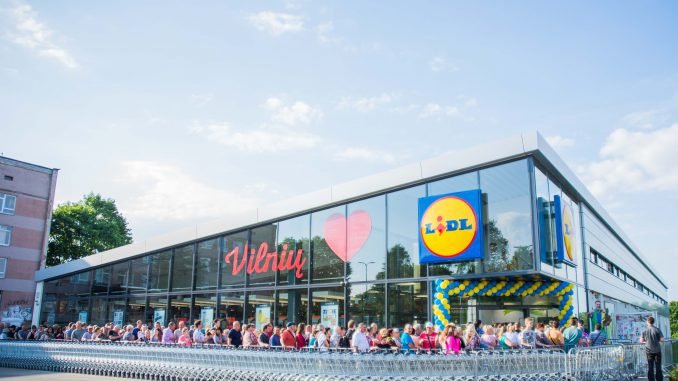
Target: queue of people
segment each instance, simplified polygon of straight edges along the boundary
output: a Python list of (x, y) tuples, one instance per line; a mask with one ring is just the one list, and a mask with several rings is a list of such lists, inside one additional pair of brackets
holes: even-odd
[(407, 324), (402, 328), (380, 328), (374, 323), (369, 325), (351, 320), (346, 327), (325, 327), (321, 324), (313, 325), (289, 322), (284, 326), (276, 326), (268, 322), (259, 331), (254, 324), (241, 324), (235, 320), (231, 329), (222, 330), (220, 320), (215, 321), (210, 327), (204, 327), (200, 319), (189, 325), (184, 321), (170, 321), (166, 327), (159, 322), (145, 324), (140, 320), (134, 325), (121, 326), (110, 323), (100, 326), (77, 322), (69, 324), (64, 328), (43, 326), (22, 327), (18, 332), (15, 327), (0, 326), (0, 339), (37, 340), (110, 341), (184, 345), (223, 345), (248, 348), (274, 348), (292, 350), (308, 348), (320, 351), (340, 349), (364, 352), (381, 350), (422, 351), (439, 351), (449, 354), (485, 349), (560, 348), (567, 350), (576, 346), (603, 345), (607, 343), (607, 336), (598, 324), (592, 333), (587, 333), (581, 322), (573, 317), (567, 327), (560, 327), (555, 319), (547, 325), (540, 322), (535, 326), (533, 318), (526, 318), (523, 322), (484, 325), (479, 320), (464, 326), (449, 324), (441, 330), (429, 322), (423, 324)]

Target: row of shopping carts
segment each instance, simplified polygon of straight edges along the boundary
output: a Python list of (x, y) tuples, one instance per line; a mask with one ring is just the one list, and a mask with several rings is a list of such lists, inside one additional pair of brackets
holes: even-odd
[(541, 350), (533, 349), (502, 351), (479, 351), (450, 356), (433, 351), (382, 351), (360, 354), (344, 351), (309, 351), (246, 350), (217, 346), (185, 347), (169, 345), (154, 345), (93, 342), (40, 342), (0, 341), (0, 366), (29, 369), (163, 381), (257, 380), (314, 381), (341, 379), (350, 380), (380, 380), (507, 381), (631, 380), (643, 370), (637, 348), (619, 345), (572, 350), (568, 355), (561, 350)]

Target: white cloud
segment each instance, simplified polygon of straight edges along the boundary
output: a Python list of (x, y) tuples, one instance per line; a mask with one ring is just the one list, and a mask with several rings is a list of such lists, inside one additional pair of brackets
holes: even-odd
[(429, 67), (431, 71), (436, 72), (442, 72), (449, 71), (451, 72), (459, 70), (457, 66), (450, 63), (443, 57), (437, 56), (429, 61)]
[(271, 121), (275, 123), (281, 123), (290, 126), (292, 126), (300, 124), (307, 125), (322, 118), (323, 114), (320, 110), (312, 107), (306, 103), (301, 101), (297, 101), (291, 104), (287, 105), (284, 101), (279, 98), (273, 97), (269, 97), (265, 102), (263, 106), (272, 112)]
[(442, 117), (444, 116), (451, 117), (460, 116), (460, 111), (457, 106), (449, 106), (441, 105), (437, 103), (429, 103), (424, 106), (419, 115), (420, 118)]
[(574, 146), (575, 142), (575, 140), (574, 139), (556, 135), (553, 136), (549, 136), (545, 138), (550, 145), (557, 150), (563, 148), (568, 148)]
[(330, 44), (335, 43), (341, 41), (341, 38), (332, 35), (333, 30), (334, 32), (334, 27), (333, 22), (329, 21), (330, 22), (321, 23), (315, 28), (318, 41), (322, 44)]
[(213, 142), (242, 151), (258, 153), (259, 152), (279, 152), (300, 149), (307, 149), (315, 147), (321, 140), (318, 136), (311, 134), (296, 131), (287, 127), (279, 127), (263, 126), (258, 128), (242, 131), (237, 131), (226, 123), (214, 123), (205, 125), (195, 125), (189, 130), (193, 133), (204, 137)]
[(9, 34), (9, 39), (16, 44), (20, 45), (33, 51), (40, 56), (46, 57), (54, 60), (71, 69), (76, 69), (79, 65), (68, 51), (54, 43), (51, 39), (53, 32), (46, 26), (37, 20), (37, 16), (30, 5), (24, 4), (20, 4), (11, 9), (10, 13), (15, 23), (13, 32)]
[(250, 22), (259, 30), (267, 32), (273, 36), (279, 36), (285, 33), (292, 32), (296, 32), (304, 30), (304, 24), (302, 16), (286, 13), (280, 13), (269, 11), (264, 11), (249, 16)]
[(351, 97), (345, 97), (341, 98), (335, 109), (342, 110), (352, 109), (361, 112), (367, 112), (375, 110), (380, 106), (388, 104), (398, 97), (395, 94), (383, 93), (381, 95), (373, 97), (361, 97), (357, 98)]
[(221, 217), (225, 214), (235, 214), (248, 211), (256, 207), (256, 203), (254, 198), (212, 187), (193, 178), (177, 167), (163, 163), (151, 161), (123, 161), (120, 165), (120, 175), (115, 181), (124, 185), (129, 185), (141, 193), (133, 197), (128, 201), (121, 200), (121, 209), (124, 214), (132, 218), (152, 219), (157, 221), (172, 220), (190, 220), (198, 218), (214, 218)]
[(396, 160), (396, 156), (391, 153), (372, 149), (365, 147), (349, 147), (335, 154), (334, 158), (338, 161), (361, 160), (371, 162), (378, 162), (388, 164), (394, 163)]
[(204, 94), (192, 94), (190, 97), (192, 103), (200, 105), (204, 105), (210, 103), (214, 98), (214, 94), (212, 93), (208, 93)]
[(601, 150), (597, 161), (578, 167), (577, 171), (589, 186), (591, 191), (596, 195), (601, 196), (613, 191), (622, 192), (645, 191), (651, 190), (660, 191), (678, 191), (678, 149), (678, 122), (669, 127), (650, 131), (630, 131), (626, 129), (617, 129), (609, 135)]
[(650, 109), (631, 112), (625, 115), (622, 119), (623, 123), (630, 127), (646, 130), (650, 130), (658, 126), (666, 126), (671, 121), (678, 117), (678, 94), (675, 94), (672, 98), (666, 101), (659, 102)]

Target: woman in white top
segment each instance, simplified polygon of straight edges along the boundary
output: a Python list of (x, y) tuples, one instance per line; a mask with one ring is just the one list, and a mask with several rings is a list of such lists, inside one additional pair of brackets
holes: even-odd
[(505, 345), (511, 349), (519, 348), (520, 346), (520, 340), (519, 335), (516, 331), (516, 326), (513, 324), (508, 324), (507, 329), (508, 330), (504, 333), (505, 339)]
[(316, 345), (319, 349), (319, 351), (328, 351), (329, 347), (328, 337), (327, 337), (324, 326), (321, 324), (316, 327), (318, 331), (316, 335)]
[(498, 344), (498, 340), (495, 334), (494, 327), (490, 325), (485, 325), (483, 329), (484, 333), (481, 337), (480, 344), (482, 348), (491, 349), (496, 348)]

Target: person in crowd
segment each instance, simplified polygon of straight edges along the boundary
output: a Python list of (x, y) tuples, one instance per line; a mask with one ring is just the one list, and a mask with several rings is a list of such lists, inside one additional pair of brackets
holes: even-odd
[(475, 321), (474, 326), (479, 337), (481, 337), (484, 333), (484, 328), (480, 319), (479, 319)]
[(316, 347), (316, 335), (318, 334), (318, 330), (316, 326), (314, 324), (313, 326), (313, 330), (311, 336), (307, 338), (308, 344), (308, 346), (312, 348), (315, 347)]
[(508, 324), (504, 333), (502, 337), (503, 339), (503, 343), (502, 348), (507, 349), (516, 349), (520, 347), (520, 340), (519, 335), (516, 331), (516, 328), (514, 324)]
[(147, 328), (139, 335), (143, 335), (144, 336), (137, 340), (140, 342), (147, 343), (151, 342), (152, 338), (152, 331), (149, 329)]
[(197, 344), (201, 344), (205, 343), (206, 339), (206, 335), (203, 329), (202, 321), (200, 320), (195, 320), (193, 327), (193, 334), (192, 332), (193, 343)]
[(282, 332), (281, 337), (281, 343), (284, 349), (295, 349), (297, 344), (296, 337), (296, 330), (297, 328), (295, 322), (288, 322), (286, 325), (286, 329)]
[(214, 344), (221, 345), (228, 343), (224, 341), (224, 337), (221, 328), (214, 328), (209, 331), (212, 332), (212, 340)]
[(270, 347), (273, 348), (278, 348), (282, 347), (281, 336), (281, 332), (282, 328), (277, 325), (273, 328), (273, 332), (271, 337), (270, 338)]
[(151, 338), (151, 343), (155, 343), (159, 344), (163, 342), (163, 335), (164, 335), (162, 330), (154, 330), (156, 331), (151, 331), (153, 332), (153, 336)]
[(562, 334), (564, 339), (564, 351), (567, 353), (572, 349), (581, 344), (582, 336), (582, 331), (578, 327), (578, 320), (576, 317), (572, 317), (570, 321), (570, 326), (564, 330)]
[(381, 339), (379, 333), (379, 328), (377, 324), (373, 322), (374, 323), (371, 323), (368, 332), (369, 330), (369, 335), (370, 343), (371, 347), (375, 347), (379, 343)]
[(232, 346), (237, 348), (242, 346), (243, 342), (243, 336), (241, 332), (241, 325), (239, 321), (235, 321), (233, 324), (233, 328), (229, 331), (228, 336), (228, 345)]
[(307, 345), (310, 345), (311, 338), (312, 338), (314, 334), (316, 329), (315, 325), (306, 325), (305, 328), (304, 335)]
[(337, 325), (333, 327), (333, 331), (330, 337), (329, 342), (329, 348), (334, 349), (335, 349), (339, 348), (339, 344), (341, 339), (341, 327)]
[(75, 329), (72, 331), (71, 336), (71, 340), (77, 341), (81, 341), (83, 336), (85, 332), (88, 332), (83, 327), (83, 323), (81, 322), (76, 322), (75, 325)]
[(411, 336), (413, 340), (414, 344), (414, 348), (419, 348), (421, 347), (420, 338), (421, 333), (423, 332), (422, 327), (420, 323), (416, 323), (414, 324), (413, 325), (413, 329), (414, 333)]
[(269, 346), (270, 348), (270, 338), (273, 332), (273, 325), (269, 322), (263, 326), (262, 331), (258, 337), (259, 346), (268, 348)]
[[(214, 339), (215, 333), (214, 329), (206, 329), (205, 332), (205, 338), (202, 344), (210, 345), (214, 345), (215, 343)], [(195, 336), (195, 331), (194, 334)]]
[(32, 325), (30, 330), (26, 338), (26, 340), (35, 340), (39, 339), (40, 332), (39, 331), (37, 326), (36, 325)]
[(175, 333), (175, 329), (176, 325), (174, 321), (170, 321), (167, 328), (164, 329), (162, 335), (162, 343), (165, 344), (174, 344), (176, 343), (178, 338), (176, 337)]
[(63, 329), (61, 326), (57, 326), (55, 335), (55, 339), (58, 340), (64, 340), (64, 338), (65, 338)]
[(437, 335), (434, 330), (433, 324), (430, 322), (425, 323), (425, 331), (420, 334), (419, 338), (419, 342), (420, 348), (427, 350), (432, 350), (436, 349), (437, 345), (436, 339)]
[(478, 333), (478, 328), (474, 325), (471, 324), (467, 325), (463, 340), (464, 341), (466, 350), (474, 351), (480, 349), (480, 337)]
[(536, 333), (533, 329), (534, 323), (534, 319), (530, 317), (524, 318), (524, 325), (525, 329), (521, 332), (520, 337), (520, 345), (524, 348), (536, 348)]
[(329, 328), (324, 327), (321, 323), (317, 327), (318, 334), (317, 332), (316, 337), (316, 346), (321, 352), (325, 352), (329, 350)]
[(535, 343), (537, 348), (548, 348), (551, 346), (549, 341), (545, 333), (545, 327), (544, 323), (540, 322), (537, 325), (535, 332)]
[(134, 340), (138, 340), (140, 337), (140, 331), (142, 331), (143, 323), (143, 321), (142, 320), (138, 320), (136, 321), (136, 325), (133, 329), (133, 332)]
[(484, 349), (495, 349), (498, 345), (498, 340), (495, 334), (495, 330), (493, 326), (488, 324), (483, 327), (483, 334), (480, 338), (480, 347)]
[(646, 355), (648, 366), (648, 371), (647, 375), (648, 381), (663, 381), (662, 366), (662, 359), (661, 346), (660, 342), (665, 341), (662, 332), (653, 325), (655, 321), (654, 317), (650, 316), (646, 322), (647, 328), (641, 334), (640, 342), (646, 345), (645, 346)]
[(401, 333), (399, 329), (400, 328), (395, 327), (393, 329), (392, 327), (392, 332), (391, 336), (393, 339), (396, 345), (394, 345), (398, 348), (400, 348), (402, 346), (401, 339)]
[(602, 328), (600, 323), (596, 323), (594, 327), (594, 331), (589, 335), (590, 346), (595, 346), (606, 345), (607, 343), (607, 335), (605, 331)]
[(9, 336), (10, 331), (9, 328), (4, 328), (4, 324), (1, 332), (0, 330), (0, 340), (8, 340), (10, 339)]
[(551, 320), (549, 323), (549, 329), (546, 335), (548, 339), (552, 346), (564, 346), (564, 338), (562, 333), (559, 328), (559, 324), (557, 320)]
[(411, 324), (406, 324), (401, 335), (400, 334), (401, 349), (408, 351), (416, 347), (415, 343), (414, 343), (412, 335), (414, 334), (414, 330)]
[(304, 334), (306, 331), (306, 326), (304, 323), (300, 323), (297, 327), (296, 334), (296, 348), (299, 349), (306, 347), (308, 344), (308, 342)]
[(353, 338), (351, 342), (351, 345), (354, 351), (360, 353), (364, 353), (370, 351), (370, 346), (368, 338), (367, 326), (363, 323), (358, 324), (358, 330), (354, 333)]
[(461, 352), (461, 341), (459, 337), (457, 337), (456, 332), (457, 327), (453, 324), (447, 324), (443, 330), (440, 334), (439, 339), (438, 339), (441, 346), (444, 350), (447, 355), (451, 353), (458, 354)]
[(126, 326), (126, 329), (122, 339), (122, 341), (131, 342), (136, 341), (137, 339), (136, 335), (134, 333), (134, 328), (131, 324)]
[(190, 336), (190, 332), (189, 328), (185, 327), (182, 330), (181, 335), (178, 340), (178, 344), (185, 346), (191, 346), (192, 342)]
[(588, 346), (590, 345), (589, 339), (589, 335), (584, 324), (583, 320), (578, 320), (577, 328), (578, 326), (578, 328), (582, 333), (581, 345)]
[(245, 332), (243, 335), (243, 347), (256, 347), (259, 345), (257, 337), (255, 333), (255, 325), (253, 324), (246, 324), (245, 327)]
[(185, 322), (182, 320), (180, 320), (177, 324), (176, 328), (175, 326), (174, 334), (177, 339), (181, 336), (183, 332), (183, 328), (187, 327), (186, 326)]
[(109, 338), (112, 342), (116, 342), (119, 341), (123, 338), (124, 332), (122, 332), (121, 326), (115, 325), (112, 330), (111, 329), (109, 334)]
[(347, 327), (346, 335), (350, 343), (353, 338), (353, 336), (356, 331), (356, 324), (354, 320), (349, 320)]
[(104, 326), (100, 328), (100, 332), (98, 336), (97, 337), (97, 341), (106, 341), (110, 340), (110, 335), (109, 337), (110, 329), (108, 326)]
[(160, 322), (155, 322), (154, 325), (153, 332), (153, 336), (157, 335), (156, 334), (156, 331), (164, 332), (163, 326), (162, 326)]
[(65, 340), (71, 340), (71, 335), (73, 331), (75, 328), (75, 324), (71, 322), (69, 322), (66, 327), (67, 327), (64, 333)]
[(342, 327), (340, 327), (340, 336), (338, 348), (343, 349), (350, 349), (351, 347), (351, 342), (348, 336), (346, 328)]
[(379, 333), (381, 339), (377, 346), (378, 348), (383, 349), (397, 349), (398, 346), (393, 337), (393, 329), (382, 328)]

